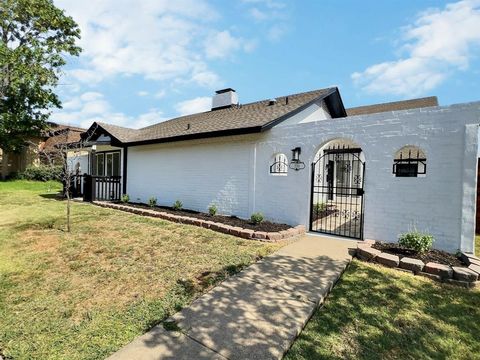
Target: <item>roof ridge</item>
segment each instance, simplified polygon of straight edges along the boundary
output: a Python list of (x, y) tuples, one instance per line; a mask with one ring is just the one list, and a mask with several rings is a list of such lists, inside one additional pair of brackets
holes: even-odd
[[(262, 103), (267, 102), (273, 97), (251, 102), (250, 103), (240, 104), (238, 106), (234, 106), (227, 108), (216, 110), (211, 110), (176, 117), (160, 122), (138, 129), (139, 130), (147, 130), (160, 124), (165, 124), (170, 122), (195, 116), (201, 114), (212, 112), (227, 112), (236, 109), (257, 104), (261, 104)], [(307, 95), (308, 94), (312, 94), (316, 92), (319, 92), (327, 90), (336, 89), (336, 87), (328, 87), (326, 88), (321, 88), (313, 90), (297, 93), (290, 94), (274, 97), (273, 98), (278, 99), (294, 97)]]

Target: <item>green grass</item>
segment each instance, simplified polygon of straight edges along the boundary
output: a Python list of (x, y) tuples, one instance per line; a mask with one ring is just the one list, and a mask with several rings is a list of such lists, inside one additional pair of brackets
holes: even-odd
[(226, 277), (259, 258), (272, 252), (282, 245), (243, 240), (196, 227), (171, 223), (158, 219), (147, 218), (81, 203), (72, 203), (72, 233), (65, 233), (65, 202), (54, 198), (60, 187), (58, 183), (42, 183), (23, 181), (0, 182), (0, 355), (15, 359), (102, 359), (192, 301), (195, 297)]
[(353, 261), (328, 298), (324, 306), (316, 312), (286, 356), (286, 360), (301, 359), (480, 359), (480, 290), (469, 290), (437, 283), (419, 276), (415, 276), (371, 264)]
[(480, 258), (480, 235), (476, 235), (475, 240), (475, 252), (476, 256), (479, 256)]

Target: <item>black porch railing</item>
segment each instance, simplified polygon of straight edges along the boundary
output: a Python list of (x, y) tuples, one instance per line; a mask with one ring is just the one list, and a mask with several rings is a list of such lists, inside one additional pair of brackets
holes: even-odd
[[(120, 201), (122, 193), (121, 186), (121, 176), (98, 176), (85, 174), (83, 175), (72, 175), (70, 182), (70, 193), (71, 197), (83, 197), (83, 201), (94, 201), (98, 200), (103, 201)], [(66, 192), (66, 185), (64, 181), (64, 192)]]

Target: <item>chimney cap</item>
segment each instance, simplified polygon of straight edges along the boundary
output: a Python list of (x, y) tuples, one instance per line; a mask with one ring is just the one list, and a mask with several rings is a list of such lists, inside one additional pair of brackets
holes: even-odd
[(230, 88), (226, 88), (224, 89), (223, 89), (215, 91), (216, 94), (220, 94), (230, 92), (237, 92), (234, 89)]

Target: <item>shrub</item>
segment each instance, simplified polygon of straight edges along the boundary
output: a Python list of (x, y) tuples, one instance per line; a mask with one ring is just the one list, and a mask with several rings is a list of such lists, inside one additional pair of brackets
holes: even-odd
[(18, 178), (28, 180), (44, 181), (55, 180), (60, 181), (62, 177), (63, 170), (62, 166), (54, 166), (41, 165), (37, 166), (30, 166), (26, 168), (26, 170), (18, 174)]
[(264, 217), (262, 213), (258, 212), (252, 214), (250, 219), (253, 224), (257, 225), (261, 223), (264, 219)]
[(317, 214), (322, 212), (326, 210), (326, 204), (321, 202), (322, 203), (315, 203), (314, 206), (314, 212), (317, 213)]
[(121, 197), (121, 202), (126, 203), (128, 203), (130, 200), (130, 198), (128, 194), (123, 194)]
[(210, 216), (215, 216), (217, 212), (217, 210), (218, 210), (216, 205), (214, 204), (212, 204), (208, 209)]
[(427, 251), (432, 248), (434, 240), (433, 236), (427, 233), (422, 233), (415, 230), (407, 233), (401, 234), (398, 241), (401, 246), (419, 253)]
[(173, 205), (172, 208), (177, 211), (182, 209), (183, 205), (183, 204), (180, 200), (176, 200)]
[(157, 204), (157, 198), (152, 196), (152, 198), (151, 196), (148, 200), (148, 205), (151, 207), (155, 207)]

